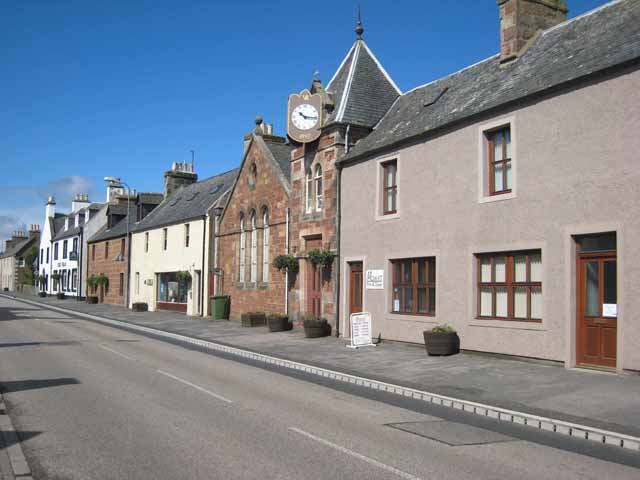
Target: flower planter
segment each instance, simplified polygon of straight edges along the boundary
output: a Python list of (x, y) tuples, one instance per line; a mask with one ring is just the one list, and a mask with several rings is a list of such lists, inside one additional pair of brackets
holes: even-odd
[(270, 315), (267, 319), (267, 324), (270, 332), (274, 332), (287, 331), (293, 329), (293, 324), (289, 320), (287, 316), (279, 315)]
[(64, 300), (66, 297), (65, 293), (62, 293), (60, 292), (56, 294), (56, 298), (60, 300)]
[(87, 303), (92, 304), (97, 304), (98, 302), (98, 297), (96, 296), (87, 296), (86, 301)]
[(132, 304), (132, 311), (137, 312), (144, 312), (148, 311), (148, 304), (143, 302), (137, 302)]
[(324, 321), (305, 321), (304, 326), (305, 338), (317, 338), (329, 336), (331, 332), (331, 326), (328, 322)]
[(459, 353), (460, 343), (460, 339), (456, 332), (445, 333), (426, 331), (423, 332), (426, 349), (429, 355), (434, 355), (445, 356)]
[(266, 323), (266, 315), (261, 312), (255, 312), (251, 313), (245, 313), (241, 315), (241, 325), (244, 327), (249, 327), (264, 326)]
[(45, 298), (47, 296), (46, 292), (42, 291), (40, 291), (39, 293), (38, 291), (38, 296), (42, 298)]

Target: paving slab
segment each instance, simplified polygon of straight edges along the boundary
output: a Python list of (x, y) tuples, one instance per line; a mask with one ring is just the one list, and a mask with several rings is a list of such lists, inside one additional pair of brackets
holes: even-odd
[(618, 432), (633, 436), (640, 436), (640, 375), (605, 374), (519, 360), (468, 353), (447, 357), (428, 357), (423, 346), (383, 342), (375, 348), (353, 350), (346, 348), (347, 340), (333, 337), (306, 339), (301, 328), (287, 332), (269, 333), (266, 327), (244, 328), (237, 322), (212, 320), (171, 312), (133, 312), (120, 306), (87, 304), (73, 299), (58, 300), (54, 297), (42, 298), (24, 295), (25, 299), (68, 309), (214, 342), (329, 369), (461, 399)]

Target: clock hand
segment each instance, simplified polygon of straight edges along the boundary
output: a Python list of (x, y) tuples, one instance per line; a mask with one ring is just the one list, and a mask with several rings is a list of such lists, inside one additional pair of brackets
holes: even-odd
[(311, 119), (315, 119), (314, 120), (318, 118), (317, 116), (307, 116), (302, 113), (303, 112), (298, 112), (303, 118), (307, 120)]

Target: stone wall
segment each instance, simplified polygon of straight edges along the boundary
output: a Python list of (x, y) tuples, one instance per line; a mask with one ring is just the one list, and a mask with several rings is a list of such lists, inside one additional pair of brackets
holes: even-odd
[[(127, 272), (126, 274), (127, 262), (126, 241), (124, 236), (99, 242), (88, 244), (87, 260), (88, 262), (88, 278), (94, 275), (105, 274), (109, 279), (109, 285), (102, 293), (99, 286), (97, 289), (87, 286), (87, 296), (98, 295), (103, 303), (117, 305), (124, 305), (127, 286)], [(123, 240), (125, 240), (125, 251), (121, 252), (121, 245)], [(108, 242), (108, 257), (105, 258), (105, 251), (107, 247)], [(123, 281), (121, 286), (120, 274), (123, 274)]]

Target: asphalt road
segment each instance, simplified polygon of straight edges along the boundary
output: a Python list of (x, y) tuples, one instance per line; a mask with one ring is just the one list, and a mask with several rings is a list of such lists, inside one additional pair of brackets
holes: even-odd
[(639, 479), (639, 469), (457, 422), (264, 369), (188, 349), (0, 297), (0, 384), (12, 421), (22, 440), (23, 448), (35, 479), (335, 479), (519, 479)]

